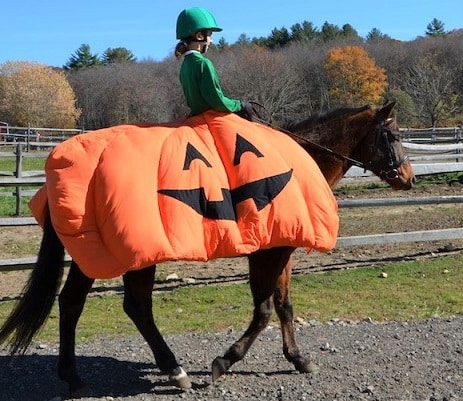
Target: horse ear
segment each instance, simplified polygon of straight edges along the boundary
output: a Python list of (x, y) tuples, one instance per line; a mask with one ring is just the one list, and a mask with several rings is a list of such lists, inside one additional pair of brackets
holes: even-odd
[(393, 117), (393, 115), (392, 113), (396, 103), (394, 101), (386, 104), (378, 110), (378, 114), (380, 117), (382, 121), (386, 121), (389, 118)]

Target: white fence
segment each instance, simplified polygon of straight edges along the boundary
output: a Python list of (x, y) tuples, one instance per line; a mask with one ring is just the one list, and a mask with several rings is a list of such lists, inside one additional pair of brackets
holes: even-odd
[[(454, 128), (424, 129), (402, 129), (401, 134), (404, 148), (409, 156), (416, 176), (455, 172), (463, 171), (463, 127), (452, 127)], [(354, 166), (347, 172), (346, 177), (371, 177), (373, 173)]]

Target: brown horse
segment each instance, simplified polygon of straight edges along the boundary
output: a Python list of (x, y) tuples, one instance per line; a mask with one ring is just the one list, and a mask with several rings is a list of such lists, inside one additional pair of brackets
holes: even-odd
[[(414, 179), (412, 168), (401, 144), (397, 127), (392, 116), (394, 103), (379, 108), (367, 106), (356, 109), (342, 109), (286, 127), (285, 132), (293, 137), (317, 162), (330, 186), (334, 187), (353, 164), (370, 170), (396, 190), (411, 189)], [(284, 356), (301, 372), (313, 372), (316, 368), (309, 358), (302, 356), (295, 342), (293, 324), (293, 312), (290, 294), (290, 284), (292, 268), (291, 257), (294, 247), (279, 247), (255, 252), (249, 255), (249, 276), (254, 305), (254, 311), (251, 323), (240, 339), (233, 344), (224, 355), (216, 358), (212, 364), (212, 381), (223, 374), (235, 363), (243, 358), (255, 339), (266, 326), (274, 306), (281, 323)], [(49, 314), (61, 281), (63, 271), (64, 249), (47, 215), (44, 227), (44, 234), (36, 265), (18, 303), (0, 330), (0, 343), (10, 340), (11, 354), (26, 351), (37, 331), (41, 328)], [(159, 369), (168, 373), (174, 384), (183, 388), (191, 387), (190, 379), (179, 364), (154, 323), (152, 312), (152, 291), (155, 273), (155, 265), (141, 270), (129, 272), (123, 275), (124, 289), (123, 308), (150, 346)], [(70, 394), (74, 397), (88, 393), (88, 388), (77, 372), (75, 357), (75, 329), (86, 299), (94, 281), (83, 274), (76, 263), (72, 262), (65, 284), (59, 295), (60, 319), (60, 344), (57, 370), (60, 378), (68, 383)]]

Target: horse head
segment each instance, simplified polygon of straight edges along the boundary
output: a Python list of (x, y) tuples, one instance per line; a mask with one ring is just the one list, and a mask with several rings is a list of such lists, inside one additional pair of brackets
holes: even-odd
[(414, 172), (408, 157), (402, 145), (399, 129), (393, 111), (396, 102), (392, 102), (380, 107), (372, 107), (367, 111), (375, 116), (369, 120), (374, 130), (375, 136), (370, 135), (367, 141), (368, 145), (359, 147), (358, 151), (360, 161), (364, 164), (364, 167), (371, 171), (384, 181), (388, 183), (393, 190), (406, 190), (410, 189), (415, 181)]

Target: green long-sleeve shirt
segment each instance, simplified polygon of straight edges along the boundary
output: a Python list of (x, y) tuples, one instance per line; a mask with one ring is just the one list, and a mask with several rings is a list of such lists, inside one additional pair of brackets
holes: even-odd
[(180, 80), (186, 99), (187, 104), (191, 111), (191, 115), (196, 115), (210, 109), (227, 112), (236, 112), (241, 110), (242, 106), (241, 101), (229, 98), (224, 95), (221, 88), (216, 70), (212, 62), (198, 51), (190, 51), (185, 56), (180, 71)]

